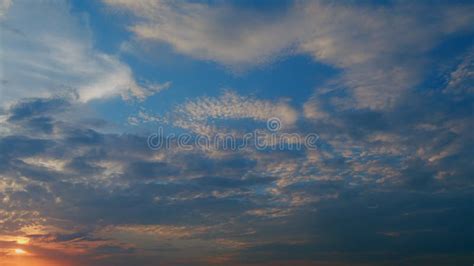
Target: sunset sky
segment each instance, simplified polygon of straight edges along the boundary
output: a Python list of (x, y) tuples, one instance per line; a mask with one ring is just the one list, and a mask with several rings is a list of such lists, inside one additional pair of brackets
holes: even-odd
[[(196, 1), (138, 0), (69, 1), (51, 0), (0, 0), (0, 266), (256, 265), (328, 266), (345, 265), (473, 265), (474, 257), (474, 1), (356, 1), (218, 0)], [(167, 147), (154, 147), (160, 137), (189, 136), (189, 140), (211, 140), (224, 134), (243, 147), (233, 149), (194, 142), (188, 146), (175, 140)], [(263, 149), (245, 138), (247, 134), (259, 134), (268, 146)], [(299, 137), (281, 146), (280, 136)], [(310, 146), (308, 136), (316, 136)]]

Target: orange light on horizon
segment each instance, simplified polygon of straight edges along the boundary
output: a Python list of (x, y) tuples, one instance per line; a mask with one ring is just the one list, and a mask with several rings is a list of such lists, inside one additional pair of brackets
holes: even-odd
[(16, 240), (17, 244), (24, 245), (29, 243), (30, 239), (26, 237), (18, 237)]
[(17, 244), (24, 245), (28, 244), (30, 242), (30, 238), (25, 236), (21, 236), (7, 235), (0, 235), (0, 241), (2, 241), (13, 242), (13, 241), (17, 243)]
[(24, 255), (28, 253), (24, 250), (19, 248), (15, 249), (14, 248), (14, 253), (17, 255)]

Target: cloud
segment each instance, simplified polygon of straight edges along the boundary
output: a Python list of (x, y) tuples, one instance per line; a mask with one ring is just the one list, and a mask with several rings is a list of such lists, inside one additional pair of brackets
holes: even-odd
[(111, 227), (107, 227), (103, 229), (103, 233), (126, 232), (136, 234), (142, 234), (151, 235), (155, 237), (176, 238), (188, 238), (203, 234), (209, 231), (211, 229), (207, 227), (188, 227), (184, 226), (162, 225), (121, 225), (119, 226)]
[(0, 73), (2, 85), (1, 94), (1, 105), (7, 105), (12, 104), (19, 99), (26, 97), (47, 97), (53, 95), (61, 96), (74, 95), (82, 102), (114, 96), (121, 95), (125, 98), (135, 98), (139, 100), (143, 100), (150, 95), (169, 87), (170, 83), (161, 84), (150, 84), (137, 82), (129, 66), (121, 61), (117, 56), (104, 53), (94, 48), (94, 41), (86, 19), (82, 14), (72, 14), (67, 3), (54, 2), (44, 3), (36, 3), (24, 1), (19, 1), (13, 3), (4, 15), (2, 23), (2, 47), (1, 52), (2, 61)]
[[(263, 99), (229, 90), (220, 95), (196, 98), (179, 105), (164, 118), (173, 126), (199, 134), (210, 134), (225, 130), (264, 127), (268, 118), (279, 117), (284, 128), (299, 133), (316, 132), (321, 137), (317, 151), (257, 151), (253, 149), (232, 153), (216, 151), (149, 150), (146, 135), (111, 133), (92, 123), (82, 123), (73, 119), (78, 107), (74, 96), (31, 97), (56, 92), (42, 87), (45, 83), (15, 91), (9, 89), (11, 104), (2, 110), (0, 144), (0, 260), (8, 259), (17, 237), (31, 239), (24, 249), (40, 258), (60, 257), (85, 265), (141, 265), (170, 264), (207, 265), (211, 262), (218, 264), (360, 264), (379, 265), (381, 261), (398, 265), (409, 262), (435, 265), (440, 262), (467, 261), (474, 245), (471, 231), (473, 154), (472, 109), (470, 90), (472, 57), (464, 56), (446, 74), (447, 82), (430, 91), (413, 91), (404, 87), (419, 79), (417, 68), (425, 63), (417, 56), (430, 50), (440, 35), (463, 29), (470, 17), (456, 7), (433, 9), (435, 19), (422, 30), (418, 21), (430, 18), (415, 16), (420, 4), (395, 3), (374, 7), (322, 2), (297, 3), (277, 22), (275, 13), (262, 17), (261, 13), (228, 6), (213, 7), (202, 4), (116, 1), (140, 13), (139, 21), (156, 31), (153, 16), (172, 16), (158, 22), (166, 28), (159, 38), (174, 36), (170, 28), (190, 24), (184, 40), (202, 40), (178, 45), (181, 39), (168, 41), (179, 52), (224, 64), (246, 64), (255, 57), (265, 62), (288, 47), (342, 69), (340, 78), (316, 90), (313, 96), (298, 109), (285, 99)], [(281, 25), (294, 29), (289, 39), (301, 29), (313, 39), (299, 38), (294, 47), (284, 35), (266, 50), (260, 50), (260, 31), (269, 24), (280, 34)], [(74, 73), (84, 70), (73, 63), (90, 58), (92, 66), (103, 65), (105, 72), (123, 63), (100, 58), (101, 53), (91, 48), (85, 52), (73, 49), (80, 60), (68, 58)], [(79, 99), (87, 96), (96, 99), (123, 92), (122, 89), (100, 92), (76, 89)], [(76, 74), (54, 74), (58, 68), (45, 64), (41, 56), (41, 67), (52, 68), (55, 79), (83, 84)], [(231, 33), (238, 40), (243, 37), (242, 47), (255, 49), (248, 53), (231, 42), (223, 44), (222, 39)], [(66, 6), (60, 6), (63, 13), (50, 12), (71, 21)], [(141, 113), (140, 117), (154, 122), (163, 120)], [(229, 16), (232, 22), (230, 33), (223, 30)], [(386, 102), (394, 98), (397, 103), (386, 109)], [(149, 95), (143, 91), (134, 95), (140, 99)], [(86, 40), (84, 31), (71, 31)], [(379, 232), (396, 232), (397, 238)], [(261, 32), (263, 43), (268, 43), (266, 35)], [(246, 21), (238, 21), (241, 11)], [(15, 35), (25, 29), (18, 26)], [(204, 50), (199, 57), (194, 50)], [(152, 90), (162, 90), (165, 84)], [(255, 31), (250, 25), (256, 21)], [(377, 87), (385, 82), (388, 87)]]
[(211, 135), (218, 131), (212, 123), (217, 120), (234, 120), (247, 119), (260, 122), (266, 122), (271, 118), (275, 117), (281, 120), (282, 128), (291, 128), (296, 122), (298, 118), (298, 112), (285, 101), (277, 101), (261, 100), (251, 96), (243, 96), (239, 95), (233, 91), (228, 90), (218, 97), (202, 97), (195, 100), (189, 101), (184, 104), (178, 106), (173, 112), (173, 125), (189, 130), (193, 132), (205, 135)]
[(460, 96), (472, 96), (474, 93), (474, 47), (472, 47), (466, 54), (462, 56), (462, 60), (456, 67), (456, 69), (449, 74), (448, 83), (444, 90), (446, 93), (453, 94)]
[[(352, 251), (355, 256), (361, 256), (368, 249), (387, 254), (407, 243), (440, 236), (445, 240), (468, 239), (467, 235), (459, 236), (456, 230), (444, 229), (447, 222), (453, 227), (468, 230), (463, 220), (470, 210), (468, 199), (472, 192), (469, 186), (472, 154), (467, 105), (459, 106), (456, 113), (449, 109), (451, 98), (437, 96), (445, 95), (441, 89), (436, 96), (411, 98), (397, 113), (363, 110), (329, 113), (323, 97), (320, 110), (328, 115), (324, 118), (294, 124), (292, 130), (299, 132), (318, 131), (323, 142), (319, 150), (306, 153), (249, 151), (214, 157), (204, 152), (189, 152), (176, 149), (155, 152), (147, 148), (145, 135), (105, 133), (88, 125), (66, 120), (60, 113), (75, 107), (65, 99), (49, 98), (24, 100), (6, 110), (2, 126), (15, 128), (14, 134), (0, 137), (1, 160), (0, 167), (0, 235), (30, 238), (30, 243), (25, 248), (28, 252), (46, 257), (62, 257), (89, 265), (144, 264), (159, 261), (175, 263), (186, 253), (191, 266), (223, 256), (231, 263), (248, 262), (249, 253), (254, 261), (269, 261), (268, 256), (280, 261), (295, 259), (320, 263), (321, 256), (335, 263), (360, 260), (349, 255), (335, 257), (334, 252)], [(201, 98), (193, 102), (184, 114), (196, 119), (203, 113), (210, 115), (206, 119), (218, 118), (263, 120), (283, 103), (225, 93), (218, 97)], [(450, 248), (443, 243), (418, 249), (414, 244), (399, 254), (410, 256), (436, 253)], [(42, 116), (54, 122), (52, 134), (29, 130), (29, 120)], [(414, 117), (409, 110), (421, 105), (438, 110), (436, 118), (427, 110)], [(398, 245), (379, 233), (379, 232), (401, 232)], [(297, 253), (282, 255), (280, 249), (294, 247)], [(233, 111), (237, 106), (254, 111)], [(418, 130), (432, 132), (420, 134)]]
[(0, 19), (4, 19), (3, 18), (8, 11), (8, 10), (10, 7), (12, 3), (12, 1), (10, 0), (2, 0), (0, 3)]
[(131, 1), (104, 1), (111, 7), (130, 11), (138, 17), (138, 23), (130, 26), (130, 30), (136, 34), (139, 38), (147, 40), (161, 41), (171, 44), (176, 51), (201, 59), (216, 61), (227, 65), (252, 64), (265, 62), (277, 52), (287, 48), (297, 35), (292, 33), (293, 31), (283, 32), (288, 27), (288, 19), (284, 18), (280, 23), (275, 17), (263, 18), (257, 13), (245, 10), (237, 10), (230, 6), (221, 5), (213, 7), (198, 3), (173, 3), (166, 1), (145, 1), (138, 3)]
[(179, 3), (148, 1), (137, 3), (130, 1), (104, 1), (109, 7), (130, 12), (137, 17), (129, 28), (138, 38), (147, 41), (157, 41), (170, 44), (176, 51), (199, 59), (210, 60), (232, 67), (253, 66), (268, 62), (285, 54), (304, 53), (309, 54), (317, 61), (326, 63), (342, 70), (341, 77), (336, 81), (342, 86), (350, 88), (355, 99), (353, 107), (378, 109), (391, 107), (398, 102), (400, 96), (410, 90), (422, 80), (424, 67), (428, 63), (425, 54), (437, 44), (441, 39), (454, 33), (470, 30), (473, 20), (471, 14), (474, 10), (474, 6), (467, 4), (451, 5), (416, 3), (397, 1), (391, 4), (371, 6), (366, 4), (356, 5), (345, 3), (331, 4), (323, 1), (297, 2), (285, 10), (279, 10), (269, 14), (264, 14), (257, 11), (223, 4), (213, 5), (183, 2)]

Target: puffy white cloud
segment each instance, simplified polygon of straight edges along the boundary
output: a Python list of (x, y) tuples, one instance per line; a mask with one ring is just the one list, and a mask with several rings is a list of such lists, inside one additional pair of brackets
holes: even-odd
[(285, 102), (274, 102), (256, 99), (257, 98), (241, 96), (232, 91), (226, 91), (221, 96), (216, 98), (206, 97), (201, 98), (196, 101), (190, 101), (178, 108), (178, 111), (188, 114), (192, 119), (199, 120), (205, 120), (209, 118), (236, 119), (249, 118), (257, 120), (264, 121), (272, 117), (280, 116), (284, 123), (293, 124), (297, 118), (297, 114), (295, 110)]
[(79, 14), (71, 14), (68, 4), (57, 2), (42, 2), (20, 1), (13, 3), (4, 15), (2, 26), (2, 37), (0, 53), (1, 61), (1, 104), (10, 104), (21, 98), (28, 97), (43, 97), (71, 93), (75, 93), (80, 101), (85, 102), (90, 100), (119, 95), (126, 97), (132, 97), (142, 100), (153, 93), (168, 87), (169, 83), (163, 85), (149, 84), (140, 84), (135, 80), (131, 68), (115, 56), (101, 52), (94, 48), (92, 34), (87, 25), (87, 19)]
[(298, 117), (297, 111), (284, 101), (275, 101), (262, 100), (252, 97), (241, 96), (232, 91), (227, 91), (218, 97), (202, 97), (179, 106), (175, 109), (176, 118), (174, 121), (174, 125), (199, 133), (208, 134), (215, 131), (209, 123), (209, 119), (252, 119), (256, 121), (264, 122), (274, 117), (280, 119), (282, 128), (287, 127), (291, 127), (296, 121)]

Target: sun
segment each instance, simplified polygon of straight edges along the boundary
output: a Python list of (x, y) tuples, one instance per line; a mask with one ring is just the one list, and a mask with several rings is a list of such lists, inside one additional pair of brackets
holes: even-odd
[(30, 239), (25, 237), (18, 237), (16, 240), (17, 244), (24, 245), (29, 243)]
[(14, 250), (15, 254), (18, 255), (24, 255), (28, 253), (22, 249), (17, 248), (17, 249)]

